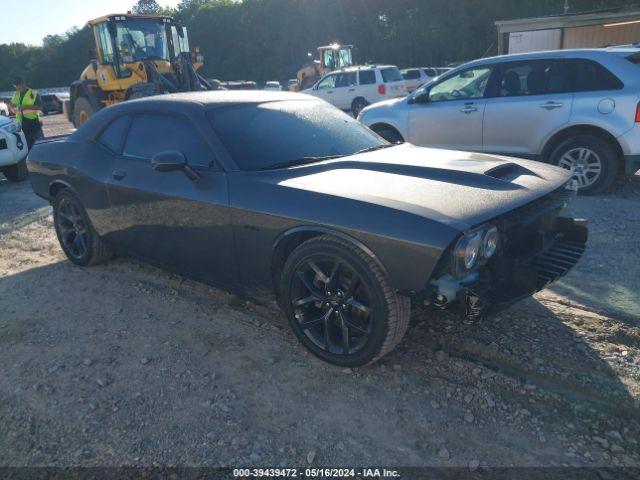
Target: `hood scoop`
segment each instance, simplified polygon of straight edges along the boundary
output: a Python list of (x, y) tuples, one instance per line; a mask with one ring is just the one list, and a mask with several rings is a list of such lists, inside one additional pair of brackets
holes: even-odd
[(486, 171), (484, 174), (490, 177), (500, 180), (510, 182), (524, 175), (528, 175), (536, 177), (540, 177), (534, 172), (526, 168), (521, 165), (509, 162), (497, 166)]

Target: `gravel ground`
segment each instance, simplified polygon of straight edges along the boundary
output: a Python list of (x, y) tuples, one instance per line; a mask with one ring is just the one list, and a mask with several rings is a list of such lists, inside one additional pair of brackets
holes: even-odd
[[(56, 241), (49, 206), (34, 196), (28, 183), (13, 184), (0, 179), (0, 357), (5, 365), (0, 380), (0, 465), (110, 466), (347, 465), (456, 466), (473, 469), (485, 466), (640, 466), (640, 263), (637, 256), (640, 233), (640, 176), (605, 197), (576, 199), (572, 214), (590, 219), (591, 239), (586, 257), (564, 281), (492, 319), (466, 326), (453, 317), (414, 312), (413, 324), (401, 346), (372, 367), (351, 370), (333, 367), (316, 360), (299, 346), (280, 313), (129, 259), (116, 259), (100, 267), (79, 268), (66, 261)], [(44, 118), (47, 135), (64, 132), (68, 127), (61, 115)]]

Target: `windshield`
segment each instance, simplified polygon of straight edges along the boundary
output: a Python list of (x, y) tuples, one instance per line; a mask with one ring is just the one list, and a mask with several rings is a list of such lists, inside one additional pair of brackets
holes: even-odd
[(338, 52), (336, 68), (338, 69), (348, 67), (353, 64), (352, 59), (352, 54), (351, 49), (340, 49)]
[(323, 63), (324, 67), (334, 70), (351, 66), (353, 64), (352, 57), (352, 53), (350, 48), (336, 49), (325, 49), (322, 55)]
[(215, 131), (241, 170), (261, 170), (275, 165), (311, 157), (346, 156), (361, 150), (387, 143), (356, 120), (324, 102), (301, 100), (263, 103), (258, 105), (248, 104), (217, 108), (209, 111), (208, 116)]
[(188, 36), (188, 32), (186, 27), (182, 27), (183, 34), (182, 38), (178, 32), (178, 26), (172, 25), (171, 29), (173, 40), (174, 48), (176, 55), (183, 53), (188, 53), (190, 52)]
[(116, 44), (120, 51), (120, 55), (124, 63), (129, 63), (133, 61), (150, 60), (169, 60), (168, 46), (165, 26), (161, 21), (145, 19), (128, 19), (124, 21), (117, 21), (116, 24), (117, 31)]

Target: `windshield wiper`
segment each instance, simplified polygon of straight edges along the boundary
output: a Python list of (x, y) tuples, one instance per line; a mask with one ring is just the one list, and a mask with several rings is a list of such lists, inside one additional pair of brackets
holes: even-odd
[(326, 160), (334, 159), (339, 158), (345, 155), (331, 155), (329, 156), (303, 157), (299, 159), (291, 160), (273, 164), (262, 168), (259, 170), (269, 170), (304, 165), (320, 162)]
[(393, 143), (391, 144), (381, 144), (356, 151), (353, 155), (370, 152), (386, 148), (390, 148), (399, 144)]

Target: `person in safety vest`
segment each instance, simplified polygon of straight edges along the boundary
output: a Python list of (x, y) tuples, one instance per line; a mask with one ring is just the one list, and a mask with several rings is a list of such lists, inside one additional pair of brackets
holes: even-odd
[(26, 138), (29, 150), (31, 149), (36, 140), (43, 138), (42, 124), (40, 120), (40, 113), (43, 109), (41, 96), (37, 90), (28, 88), (23, 77), (17, 76), (14, 81), (14, 86), (16, 90), (10, 102), (10, 109), (16, 116), (16, 120), (21, 126)]

